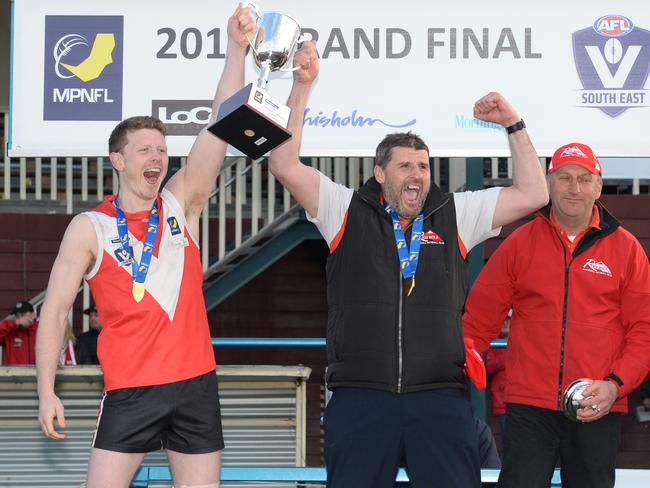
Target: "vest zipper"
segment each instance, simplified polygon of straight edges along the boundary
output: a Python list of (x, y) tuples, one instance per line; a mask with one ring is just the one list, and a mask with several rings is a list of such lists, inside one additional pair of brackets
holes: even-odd
[(402, 280), (402, 274), (400, 268), (398, 278), (400, 284), (399, 287), (399, 294), (398, 317), (398, 372), (397, 393), (402, 393), (402, 375), (403, 363), (402, 340), (402, 328), (403, 322), (402, 318), (403, 312), (403, 287), (401, 282)]
[[(397, 389), (397, 393), (402, 393), (403, 360), (403, 342), (402, 338), (403, 324), (403, 291), (402, 274), (400, 269), (398, 274), (399, 292), (398, 317), (398, 338), (397, 342), (398, 348), (398, 370)], [(450, 201), (450, 198), (446, 198), (443, 202), (422, 218), (425, 220), (427, 219)], [(409, 229), (413, 222), (410, 222), (405, 231)]]

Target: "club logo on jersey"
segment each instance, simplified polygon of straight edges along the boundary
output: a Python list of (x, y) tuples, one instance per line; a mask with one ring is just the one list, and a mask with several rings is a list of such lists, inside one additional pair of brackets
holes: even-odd
[(608, 276), (608, 277), (612, 277), (612, 274), (608, 266), (602, 261), (597, 261), (593, 259), (587, 259), (586, 263), (583, 266), (583, 271), (591, 272), (591, 273)]
[(629, 108), (638, 107), (647, 107), (650, 103), (648, 99), (648, 90), (644, 89), (650, 70), (650, 31), (635, 26), (632, 20), (622, 15), (606, 15), (597, 19), (592, 26), (573, 33), (573, 45), (574, 59), (579, 77), (584, 89), (579, 91), (578, 106), (599, 109), (612, 118), (616, 117)]
[(172, 216), (167, 219), (167, 220), (171, 233), (172, 237), (176, 235), (181, 234), (182, 231), (179, 226), (177, 219), (173, 216)]
[(114, 254), (118, 262), (119, 266), (129, 266), (131, 265), (133, 261), (131, 257), (127, 251), (121, 247), (114, 249)]
[(123, 16), (85, 16), (45, 15), (43, 120), (120, 120), (122, 116), (123, 65)]
[(421, 244), (426, 245), (444, 245), (445, 241), (435, 232), (430, 230), (423, 234), (421, 240)]

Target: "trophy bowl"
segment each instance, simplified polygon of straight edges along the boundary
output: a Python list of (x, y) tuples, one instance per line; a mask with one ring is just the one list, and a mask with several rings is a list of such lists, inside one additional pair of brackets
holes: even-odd
[(265, 63), (270, 63), (270, 71), (278, 71), (287, 63), (298, 42), (301, 31), (300, 27), (296, 21), (291, 17), (287, 15), (275, 12), (266, 12), (258, 20), (258, 29), (254, 39), (251, 44), (253, 48), (253, 57), (258, 67), (262, 68)]
[(582, 380), (575, 380), (567, 387), (563, 395), (562, 402), (562, 409), (566, 417), (573, 421), (577, 421), (577, 412), (581, 407), (579, 403), (582, 400), (588, 399), (592, 397), (584, 397), (583, 392), (591, 383), (590, 381)]

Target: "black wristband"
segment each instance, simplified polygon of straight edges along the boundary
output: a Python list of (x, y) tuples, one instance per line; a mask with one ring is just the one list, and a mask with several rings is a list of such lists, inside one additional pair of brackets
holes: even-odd
[(509, 134), (511, 134), (520, 130), (526, 128), (526, 125), (522, 118), (520, 121), (512, 125), (505, 128), (506, 132)]
[(610, 380), (617, 384), (619, 388), (623, 386), (624, 383), (623, 382), (618, 376), (612, 373), (613, 374), (609, 374), (602, 379), (606, 380)]

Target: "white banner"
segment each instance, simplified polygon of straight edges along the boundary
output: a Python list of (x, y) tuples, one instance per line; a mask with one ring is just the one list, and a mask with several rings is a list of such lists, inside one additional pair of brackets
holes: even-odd
[[(530, 2), (503, 0), (497, 2), (432, 0), (392, 2), (333, 0), (315, 2), (300, 0), (259, 0), (260, 7), (294, 16), (308, 36), (317, 38), (322, 67), (307, 108), (301, 153), (308, 156), (371, 156), (385, 133), (411, 130), (423, 136), (434, 156), (501, 156), (509, 154), (504, 130), (472, 118), (473, 102), (491, 90), (502, 92), (528, 124), (529, 132), (540, 155), (549, 155), (560, 145), (574, 140), (589, 143), (600, 157), (650, 156), (650, 97), (647, 78), (650, 67), (650, 5), (642, 0), (599, 1), (589, 0)], [(222, 70), (227, 39), (226, 23), (237, 3), (229, 0), (151, 0), (98, 2), (83, 0), (14, 0), (12, 24), (11, 109), (9, 148), (11, 156), (106, 156), (108, 135), (119, 120), (134, 115), (154, 113), (170, 125), (168, 142), (171, 155), (186, 155), (198, 130), (209, 116), (210, 101)], [(291, 86), (291, 73), (272, 75), (267, 89), (275, 98), (285, 99)], [(257, 80), (257, 69), (249, 54), (246, 82)]]

